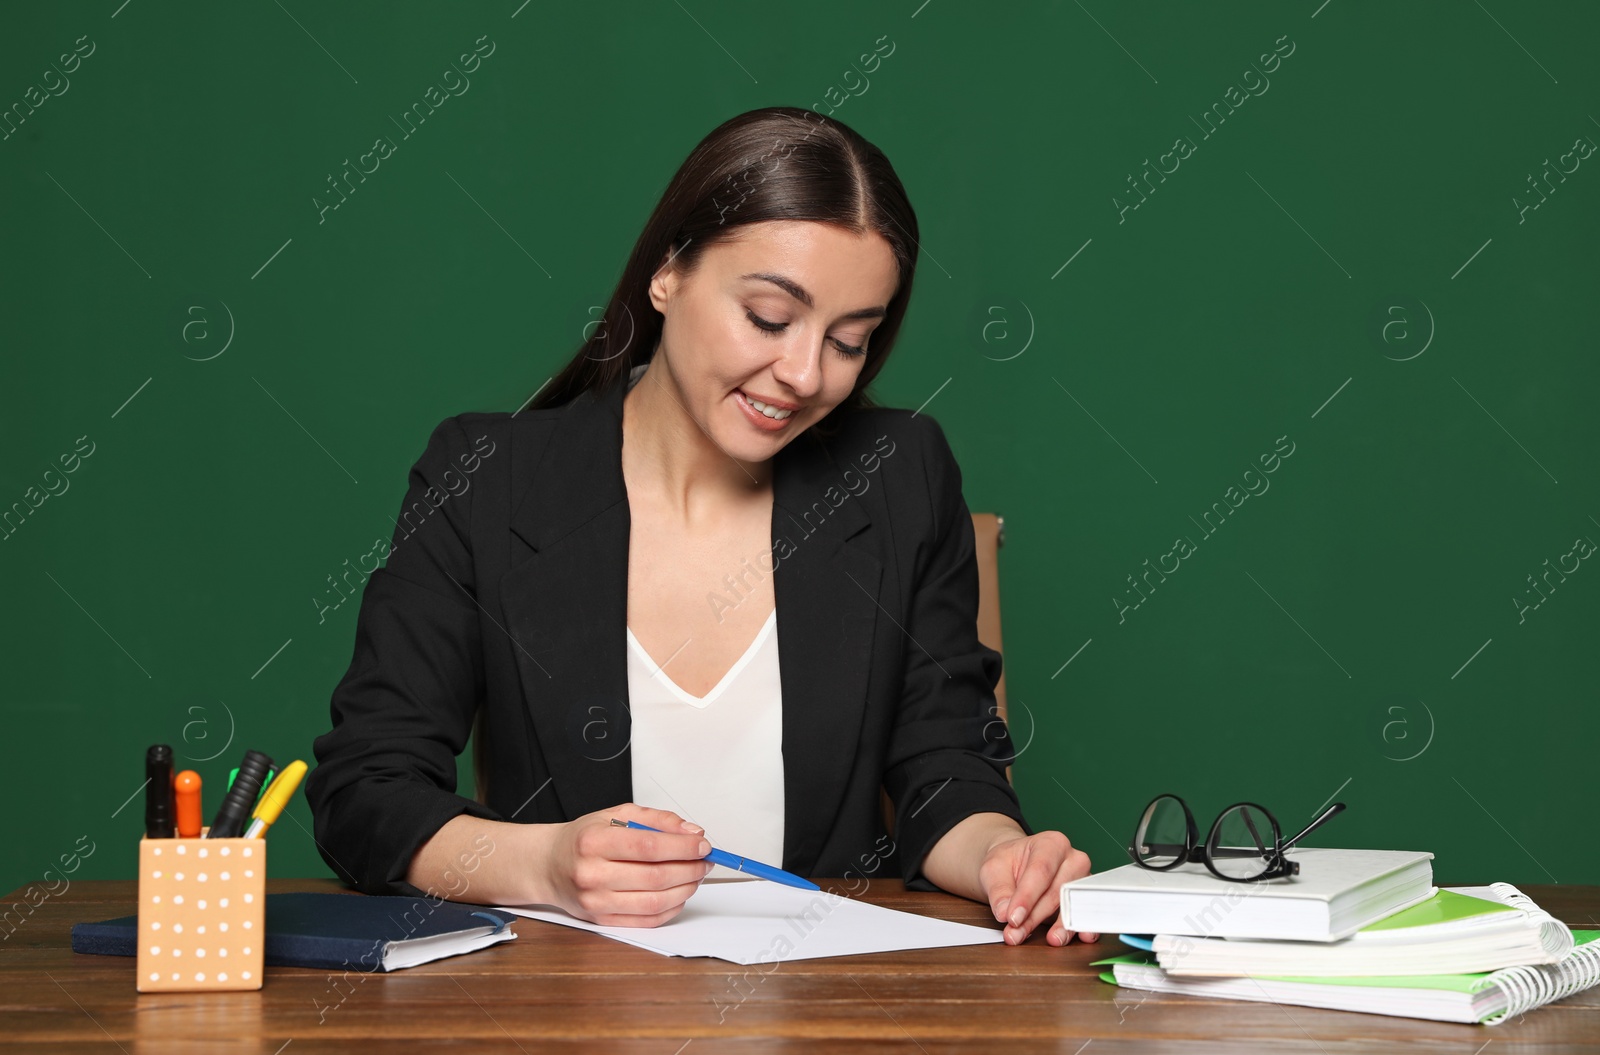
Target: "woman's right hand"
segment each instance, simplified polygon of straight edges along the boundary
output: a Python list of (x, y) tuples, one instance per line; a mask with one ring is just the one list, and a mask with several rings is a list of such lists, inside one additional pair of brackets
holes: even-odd
[[(672, 812), (625, 803), (557, 825), (545, 863), (545, 885), (556, 905), (575, 917), (603, 926), (655, 927), (675, 917), (714, 865), (705, 858), (712, 848), (701, 829)], [(645, 831), (611, 825), (611, 818), (643, 824), (660, 831)]]

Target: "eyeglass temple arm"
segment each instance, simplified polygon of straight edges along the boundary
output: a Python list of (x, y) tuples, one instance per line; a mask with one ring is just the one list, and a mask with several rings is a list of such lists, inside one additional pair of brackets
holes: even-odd
[(1300, 832), (1282, 844), (1282, 849), (1286, 850), (1293, 846), (1307, 835), (1347, 807), (1341, 802), (1334, 802), (1327, 809)]

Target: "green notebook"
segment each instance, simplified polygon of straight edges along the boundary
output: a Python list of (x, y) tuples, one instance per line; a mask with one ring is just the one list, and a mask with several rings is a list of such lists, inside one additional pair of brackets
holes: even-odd
[(1342, 976), (1463, 974), (1538, 963), (1556, 963), (1573, 950), (1571, 931), (1511, 886), (1500, 884), (1487, 888), (1466, 888), (1474, 894), (1442, 888), (1427, 900), (1366, 926), (1349, 937), (1331, 942), (1220, 939), (1158, 934), (1148, 944), (1159, 966), (1173, 976), (1202, 977), (1283, 975)]
[(1432, 898), (1367, 926), (1363, 931), (1374, 932), (1429, 926), (1471, 918), (1514, 911), (1516, 907), (1506, 902), (1488, 900), (1442, 887)]

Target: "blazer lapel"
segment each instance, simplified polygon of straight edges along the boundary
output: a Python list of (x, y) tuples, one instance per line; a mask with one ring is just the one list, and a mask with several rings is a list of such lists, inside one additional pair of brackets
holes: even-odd
[(831, 452), (818, 437), (802, 434), (780, 451), (774, 460), (773, 558), (779, 647), (785, 782), (785, 869), (805, 875), (819, 857), (839, 811), (846, 783), (855, 765), (867, 697), (882, 564), (865, 546), (848, 540), (872, 525), (859, 499), (849, 494)]
[[(512, 514), (510, 530), (532, 551), (500, 579), (502, 605), (536, 742), (529, 747), (542, 753), (562, 817), (573, 818), (632, 799), (626, 639), (627, 581), (630, 517), (621, 465), (621, 418), (624, 383), (585, 392), (564, 407), (537, 467), (512, 469), (531, 478), (523, 500)], [(823, 850), (852, 769), (864, 717), (882, 566), (878, 558), (850, 538), (873, 525), (864, 508), (843, 488), (842, 469), (822, 439), (807, 432), (789, 443), (775, 457), (772, 532), (782, 706), (785, 807), (783, 868), (806, 872)], [(721, 759), (708, 757), (709, 776), (716, 778)]]

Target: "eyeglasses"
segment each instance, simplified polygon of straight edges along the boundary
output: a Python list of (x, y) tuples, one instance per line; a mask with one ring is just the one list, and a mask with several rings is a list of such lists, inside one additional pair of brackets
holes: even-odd
[(1228, 807), (1214, 822), (1204, 843), (1200, 843), (1195, 818), (1188, 805), (1176, 795), (1164, 794), (1153, 799), (1143, 811), (1131, 845), (1127, 849), (1132, 861), (1141, 867), (1158, 871), (1170, 870), (1189, 862), (1204, 863), (1211, 873), (1226, 881), (1254, 882), (1299, 874), (1299, 863), (1285, 859), (1284, 853), (1315, 829), (1346, 808), (1343, 803), (1333, 803), (1297, 835), (1283, 841), (1277, 821), (1269, 811), (1255, 803), (1241, 802)]

